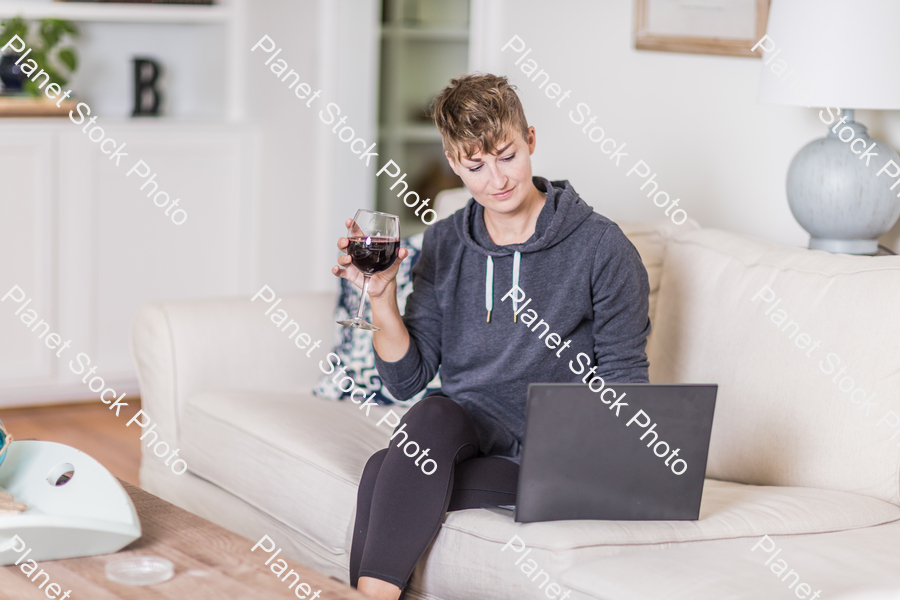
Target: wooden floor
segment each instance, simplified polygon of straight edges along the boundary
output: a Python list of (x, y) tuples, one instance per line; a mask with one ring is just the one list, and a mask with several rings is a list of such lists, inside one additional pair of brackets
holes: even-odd
[(132, 399), (117, 418), (114, 410), (109, 410), (109, 406), (99, 402), (41, 407), (6, 409), (0, 410), (0, 420), (16, 440), (32, 439), (59, 442), (83, 451), (97, 460), (115, 476), (135, 485), (139, 485), (140, 441), (140, 430), (136, 424), (126, 428), (126, 423), (140, 409), (140, 402)]

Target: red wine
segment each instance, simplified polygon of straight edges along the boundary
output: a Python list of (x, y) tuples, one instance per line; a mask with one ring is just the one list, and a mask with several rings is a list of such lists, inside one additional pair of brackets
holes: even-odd
[(349, 239), (349, 245), (346, 252), (351, 256), (352, 264), (363, 273), (370, 275), (384, 270), (390, 267), (397, 255), (400, 244), (399, 238), (377, 237), (355, 237)]

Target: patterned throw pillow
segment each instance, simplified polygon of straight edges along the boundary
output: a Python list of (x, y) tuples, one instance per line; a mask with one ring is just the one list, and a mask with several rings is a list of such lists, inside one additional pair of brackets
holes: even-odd
[[(374, 402), (384, 405), (397, 404), (403, 406), (410, 406), (431, 393), (439, 391), (441, 386), (439, 373), (423, 390), (407, 401), (400, 401), (393, 397), (383, 384), (375, 367), (375, 360), (372, 342), (372, 332), (348, 327), (337, 326), (339, 340), (332, 351), (340, 357), (342, 366), (346, 366), (346, 372), (354, 381), (357, 387), (366, 391), (366, 397), (375, 392)], [(397, 297), (400, 313), (404, 313), (407, 298), (412, 291), (411, 269), (419, 258), (424, 234), (418, 234), (401, 240), (401, 246), (409, 251), (409, 257), (401, 263), (397, 278)], [(341, 289), (333, 320), (346, 320), (355, 317), (361, 292), (345, 279), (340, 279)], [(342, 392), (333, 381), (334, 374), (323, 374), (319, 379), (313, 391), (316, 396), (329, 399), (338, 400), (350, 396), (350, 392)], [(362, 317), (370, 323), (372, 318), (370, 305), (367, 300)]]

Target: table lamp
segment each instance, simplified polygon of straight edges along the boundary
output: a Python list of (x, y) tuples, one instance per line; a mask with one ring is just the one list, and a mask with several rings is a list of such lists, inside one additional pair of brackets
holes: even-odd
[(895, 63), (900, 55), (900, 34), (896, 33), (900, 17), (900, 0), (771, 0), (766, 36), (758, 44), (763, 53), (759, 101), (765, 103), (823, 108), (818, 114), (828, 134), (809, 143), (796, 154), (789, 168), (786, 185), (788, 203), (795, 218), (811, 236), (808, 248), (851, 254), (876, 254), (879, 236), (890, 230), (900, 215), (900, 155), (882, 141), (869, 138), (866, 127), (854, 120), (855, 109), (884, 110), (900, 109), (900, 80)]

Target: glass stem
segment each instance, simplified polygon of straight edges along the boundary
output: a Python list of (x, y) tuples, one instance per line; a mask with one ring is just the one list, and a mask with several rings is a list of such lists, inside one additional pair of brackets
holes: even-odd
[(364, 275), (364, 284), (362, 290), (361, 296), (356, 318), (357, 321), (362, 321), (362, 318), (366, 295), (370, 279), (370, 275)]

